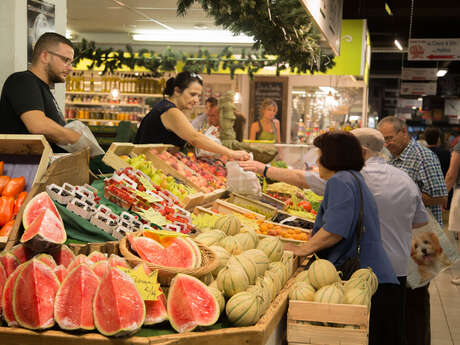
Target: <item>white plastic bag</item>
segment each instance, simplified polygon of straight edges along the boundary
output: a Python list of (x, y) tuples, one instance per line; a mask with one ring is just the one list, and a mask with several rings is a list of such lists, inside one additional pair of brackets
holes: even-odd
[(245, 171), (239, 166), (238, 162), (232, 161), (226, 163), (227, 175), (227, 189), (233, 192), (240, 194), (257, 198), (261, 197), (262, 192), (261, 187), (259, 180), (254, 172)]
[(58, 146), (70, 153), (79, 151), (88, 147), (90, 148), (90, 156), (93, 157), (99, 155), (101, 155), (105, 153), (98, 143), (96, 139), (90, 129), (84, 124), (81, 121), (75, 120), (65, 125), (65, 127), (73, 130), (81, 134), (80, 140), (73, 144), (59, 145)]
[[(221, 146), (221, 142), (218, 137), (218, 128), (214, 126), (210, 126), (203, 134), (207, 136), (207, 137), (215, 142)], [(218, 157), (219, 155), (220, 154), (213, 153), (202, 149), (196, 148), (195, 153), (197, 157)]]

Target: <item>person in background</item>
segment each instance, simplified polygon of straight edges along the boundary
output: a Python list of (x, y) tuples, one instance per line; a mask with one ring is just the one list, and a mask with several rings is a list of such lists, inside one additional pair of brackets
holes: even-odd
[(428, 145), (427, 147), (436, 154), (439, 160), (441, 165), (441, 169), (443, 173), (443, 176), (445, 176), (447, 172), (449, 167), (450, 157), (451, 156), (450, 151), (446, 149), (441, 146), (441, 131), (437, 128), (431, 127), (426, 129), (424, 133), (424, 137)]
[(205, 112), (192, 120), (192, 126), (198, 131), (203, 132), (211, 126), (219, 127), (219, 117), (218, 100), (213, 97), (209, 97), (205, 102)]
[(249, 140), (259, 140), (274, 141), (277, 143), (281, 143), (280, 130), (280, 123), (275, 117), (278, 111), (278, 107), (276, 103), (271, 99), (265, 99), (260, 106), (259, 112), (260, 117), (259, 120), (252, 123), (250, 129)]
[[(441, 206), (445, 204), (447, 200), (447, 191), (440, 164), (436, 155), (430, 150), (415, 142), (415, 140), (410, 138), (405, 122), (397, 117), (390, 116), (384, 118), (378, 123), (377, 128), (382, 134), (385, 140), (385, 145), (392, 155), (389, 163), (394, 166), (401, 169), (407, 173), (417, 185), (422, 194), (422, 199), (426, 207), (432, 211), (434, 217), (442, 227), (443, 226)], [(427, 345), (431, 344), (430, 311), (429, 284), (415, 289), (407, 288), (406, 321), (406, 335), (407, 345)]]
[[(451, 156), (450, 164), (445, 179), (447, 190), (450, 191), (453, 187), (454, 191), (449, 215), (448, 230), (458, 233), (460, 232), (460, 176), (459, 172), (460, 168), (460, 142), (455, 145), (455, 146)], [(452, 283), (456, 285), (460, 285), (460, 277), (457, 277), (452, 280)], [(460, 254), (460, 239), (458, 239), (458, 249)]]
[(64, 127), (65, 119), (51, 91), (56, 83), (64, 83), (67, 75), (72, 72), (72, 63), (74, 56), (74, 52), (72, 44), (68, 39), (61, 35), (53, 32), (49, 32), (42, 35), (35, 44), (30, 68), (26, 71), (13, 73), (6, 80), (3, 86), (0, 101), (0, 117), (2, 124), (0, 133), (7, 134), (43, 134), (50, 143), (54, 152), (66, 152), (55, 144), (63, 145), (76, 143), (80, 139), (81, 134), (73, 130)]
[[(318, 160), (319, 176), (326, 181), (324, 193), (324, 199), (320, 207), (313, 230), (313, 236), (307, 243), (302, 245), (286, 244), (284, 249), (293, 251), (295, 255), (306, 256), (316, 252), (320, 258), (328, 259), (338, 268), (346, 259), (354, 255), (357, 249), (356, 227), (360, 213), (361, 201), (363, 206), (363, 225), (365, 230), (362, 235), (360, 249), (360, 267), (371, 267), (378, 277), (379, 284), (377, 291), (372, 299), (369, 339), (369, 344), (401, 344), (400, 328), (394, 326), (393, 321), (400, 308), (397, 304), (401, 290), (391, 263), (383, 247), (378, 215), (377, 205), (360, 172), (364, 165), (364, 160), (360, 143), (356, 137), (349, 132), (339, 131), (325, 133), (315, 138), (313, 145), (319, 148), (320, 152)], [(239, 162), (245, 170), (254, 171), (272, 179), (286, 182), (302, 187), (308, 187), (304, 171), (276, 168), (253, 161)], [(363, 199), (361, 200), (360, 189), (361, 187)], [(376, 304), (377, 299), (382, 302)]]
[(142, 120), (135, 139), (135, 144), (143, 144), (156, 143), (171, 144), (183, 148), (187, 142), (193, 146), (199, 148), (215, 153), (225, 155), (231, 159), (240, 160), (246, 160), (251, 157), (247, 152), (231, 150), (215, 142), (193, 128), (193, 127), (182, 110), (191, 109), (199, 102), (199, 97), (202, 91), (202, 80), (200, 76), (189, 72), (181, 72), (175, 77), (168, 79), (163, 94), (165, 98), (156, 104), (148, 114)]

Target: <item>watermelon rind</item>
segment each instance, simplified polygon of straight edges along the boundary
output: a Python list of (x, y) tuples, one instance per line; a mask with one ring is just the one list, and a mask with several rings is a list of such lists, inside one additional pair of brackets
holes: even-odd
[[(58, 279), (51, 268), (44, 263), (36, 259), (32, 259), (27, 262), (19, 273), (14, 284), (12, 304), (15, 318), (19, 325), (22, 327), (35, 330), (41, 330), (53, 327), (55, 323), (54, 318), (54, 304), (55, 296), (60, 284)], [(45, 317), (45, 320), (33, 320), (33, 316), (30, 311), (33, 309), (34, 303), (39, 312)], [(26, 276), (30, 267), (32, 267), (32, 277), (28, 279)], [(40, 271), (43, 273), (39, 279), (37, 276)], [(29, 282), (33, 286), (27, 286)], [(45, 296), (44, 291), (49, 293)], [(43, 302), (39, 305), (37, 301)], [(38, 291), (39, 287), (43, 290)], [(27, 306), (30, 308), (23, 308)]]
[[(54, 318), (61, 329), (68, 330), (95, 330), (92, 307), (95, 294), (100, 281), (96, 274), (92, 271), (90, 267), (84, 263), (75, 267), (72, 271), (67, 274), (56, 295), (54, 306)], [(89, 308), (88, 314), (83, 316), (88, 318), (89, 324), (82, 324), (82, 319), (77, 325), (72, 318), (78, 312), (83, 313), (80, 306), (84, 304)], [(74, 277), (78, 274), (86, 274), (86, 279), (82, 279), (82, 276)], [(80, 285), (77, 284), (79, 280)]]
[[(197, 278), (184, 274), (178, 274), (172, 279), (168, 295), (167, 307), (170, 324), (177, 332), (181, 333), (193, 331), (198, 326), (208, 326), (212, 325), (218, 320), (220, 313), (220, 308), (218, 302), (212, 293), (209, 291), (207, 286)], [(196, 308), (203, 310), (207, 307), (210, 309), (205, 312), (208, 316), (207, 320), (201, 319), (197, 319), (197, 312)], [(181, 324), (177, 317), (180, 312), (189, 314), (189, 318), (194, 318)], [(197, 288), (202, 288), (201, 294), (197, 290)], [(188, 287), (184, 286), (188, 281)], [(177, 312), (174, 307), (178, 308)]]
[(15, 271), (8, 277), (5, 283), (1, 299), (1, 307), (3, 318), (7, 323), (9, 327), (17, 326), (18, 324), (14, 315), (12, 301), (14, 286), (16, 279), (20, 272), (24, 268), (25, 262), (17, 267)]

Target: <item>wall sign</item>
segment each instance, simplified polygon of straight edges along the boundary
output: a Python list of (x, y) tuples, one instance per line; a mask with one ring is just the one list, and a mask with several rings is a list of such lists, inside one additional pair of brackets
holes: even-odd
[(27, 48), (27, 60), (29, 64), (31, 63), (34, 46), (38, 39), (41, 35), (47, 32), (55, 32), (55, 5), (45, 1), (46, 0), (27, 0), (27, 21), (28, 25)]
[(437, 82), (422, 83), (402, 82), (400, 88), (400, 94), (403, 95), (436, 95), (437, 87)]
[(313, 19), (317, 26), (324, 36), (335, 55), (340, 55), (340, 49), (341, 26), (343, 7), (343, 0), (300, 0), (300, 2)]
[(401, 75), (402, 80), (421, 81), (437, 80), (437, 69), (435, 68), (403, 68), (402, 73), (402, 77)]
[(455, 38), (451, 39), (409, 39), (408, 60), (426, 60), (430, 61), (445, 60), (460, 60), (460, 38)]

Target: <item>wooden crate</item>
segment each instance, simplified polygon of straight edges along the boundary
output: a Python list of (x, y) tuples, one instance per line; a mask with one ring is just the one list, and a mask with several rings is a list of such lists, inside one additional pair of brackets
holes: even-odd
[[(238, 206), (243, 208), (250, 207), (258, 209), (262, 211), (263, 213), (255, 211), (249, 208), (247, 209), (249, 210), (262, 215), (267, 219), (273, 218), (277, 214), (278, 209), (272, 206), (257, 200), (252, 199), (236, 193), (231, 193), (230, 197), (226, 201), (233, 204), (238, 203), (237, 207)], [(264, 213), (269, 214), (269, 217), (265, 217)]]
[[(315, 302), (299, 301), (290, 300), (287, 318), (287, 340), (289, 345), (301, 345), (305, 344), (314, 345), (368, 345), (369, 323), (369, 307), (360, 305), (332, 304), (324, 304)], [(322, 326), (310, 324), (310, 322), (332, 323), (345, 325), (346, 328), (340, 327)]]

